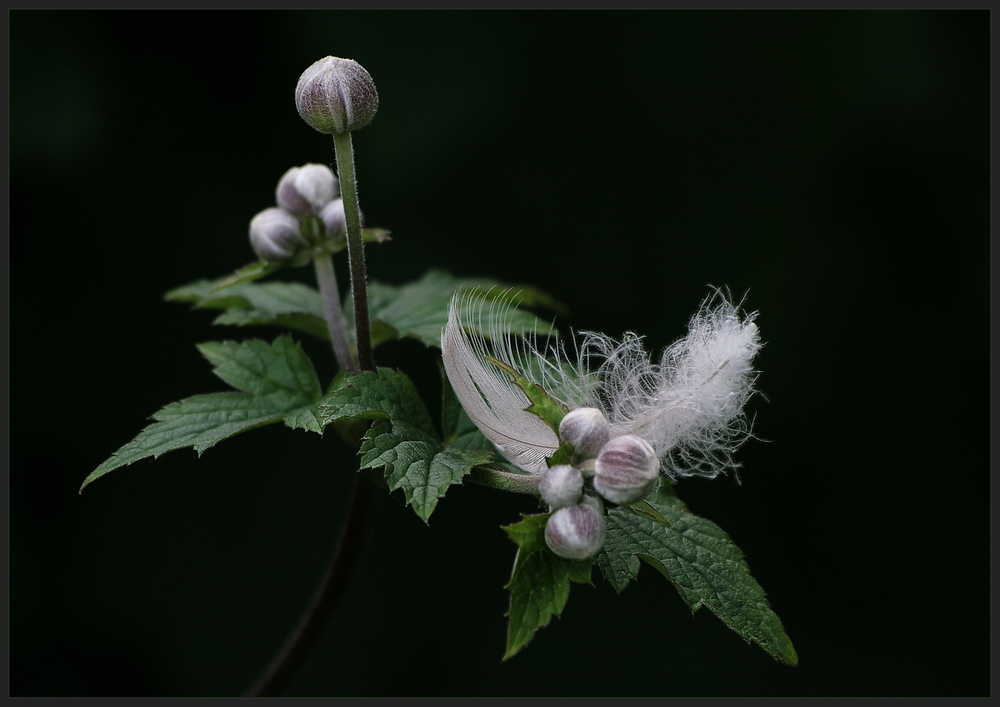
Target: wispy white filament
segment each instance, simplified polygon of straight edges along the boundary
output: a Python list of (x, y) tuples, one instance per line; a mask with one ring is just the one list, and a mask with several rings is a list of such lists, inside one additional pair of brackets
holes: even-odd
[[(610, 421), (612, 438), (632, 433), (652, 444), (668, 476), (714, 476), (735, 465), (732, 454), (751, 434), (743, 409), (753, 391), (757, 374), (751, 363), (761, 344), (753, 313), (744, 316), (719, 290), (704, 300), (689, 325), (689, 334), (666, 349), (658, 363), (651, 361), (639, 337), (628, 332), (620, 341), (597, 332), (583, 332), (576, 364), (570, 363), (562, 345), (548, 342), (541, 348), (530, 334), (520, 337), (496, 334), (489, 344), (484, 337), (467, 331), (466, 327), (482, 330), (483, 301), (464, 294), (453, 299), (448, 325), (442, 339), (446, 371), (459, 399), (475, 423), (510, 461), (530, 471), (545, 471), (545, 459), (559, 443), (549, 427), (524, 409), (529, 401), (507, 375), (482, 357), (489, 354), (514, 368), (571, 408), (597, 407)], [(488, 322), (501, 332), (507, 305), (492, 303)]]
[(580, 365), (594, 368), (599, 385), (579, 402), (601, 408), (610, 421), (614, 435), (633, 434), (642, 437), (652, 444), (668, 475), (713, 477), (727, 468), (736, 467), (731, 454), (750, 436), (749, 424), (742, 410), (753, 391), (757, 373), (752, 366), (752, 360), (761, 346), (754, 313), (743, 317), (725, 296), (717, 292), (705, 300), (689, 324), (688, 334), (665, 350), (658, 364), (650, 360), (639, 337), (630, 333), (618, 342), (600, 333), (586, 332), (580, 347)]

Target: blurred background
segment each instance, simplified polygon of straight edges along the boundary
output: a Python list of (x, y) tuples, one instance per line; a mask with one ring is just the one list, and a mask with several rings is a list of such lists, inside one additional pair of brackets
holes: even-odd
[[(361, 203), (368, 225), (391, 229), (393, 242), (366, 248), (371, 278), (401, 284), (432, 268), (539, 285), (570, 306), (559, 327), (644, 334), (655, 352), (679, 337), (710, 285), (727, 286), (758, 316), (763, 338), (754, 441), (742, 447), (740, 477), (681, 481), (676, 490), (694, 512), (718, 523), (742, 549), (799, 652), (799, 667), (781, 666), (703, 609), (692, 616), (668, 581), (647, 566), (619, 598), (594, 570), (595, 586), (574, 585), (565, 612), (504, 664), (506, 589), (515, 548), (499, 527), (536, 508), (531, 499), (468, 486), (453, 487), (425, 526), (397, 493), (383, 497), (362, 567), (345, 604), (287, 694), (305, 696), (703, 696), (983, 696), (989, 694), (989, 13), (973, 11), (900, 12), (538, 11), (110, 12), (20, 11), (10, 12), (10, 695), (236, 695), (244, 690), (281, 645), (306, 605), (333, 550), (355, 462), (338, 441), (274, 425), (235, 437), (198, 456), (190, 449), (120, 469), (77, 495), (82, 479), (172, 400), (226, 389), (193, 345), (200, 341), (277, 336), (277, 329), (212, 327), (213, 313), (161, 301), (167, 289), (204, 277), (220, 277), (253, 260), (246, 229), (253, 214), (273, 204), (276, 181), (289, 166), (334, 160), (331, 141), (300, 121), (292, 93), (301, 71), (325, 54), (354, 58), (371, 72), (381, 96), (377, 118), (354, 137)], [(409, 372), (433, 406), (440, 391), (433, 352), (405, 341), (377, 350), (377, 361)], [(335, 371), (328, 347), (299, 335), (325, 383)], [(310, 283), (312, 270), (301, 267), (284, 277)]]

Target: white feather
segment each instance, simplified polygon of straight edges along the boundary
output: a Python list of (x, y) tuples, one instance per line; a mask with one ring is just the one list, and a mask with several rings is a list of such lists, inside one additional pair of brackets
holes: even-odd
[(630, 333), (618, 342), (600, 333), (586, 332), (580, 348), (580, 366), (595, 368), (599, 386), (591, 392), (583, 392), (576, 403), (600, 408), (610, 420), (613, 436), (634, 433), (652, 444), (670, 476), (713, 476), (735, 465), (731, 454), (750, 436), (749, 425), (742, 409), (753, 392), (757, 373), (752, 366), (752, 360), (761, 346), (754, 313), (743, 317), (722, 293), (717, 292), (705, 300), (690, 323), (687, 336), (667, 348), (658, 364), (651, 362), (638, 336)]
[(531, 403), (523, 392), (504, 371), (483, 357), (490, 356), (520, 371), (525, 371), (527, 358), (534, 353), (534, 338), (512, 337), (503, 325), (514, 305), (495, 301), (491, 303), (487, 323), (482, 321), (485, 301), (474, 293), (459, 293), (451, 301), (448, 322), (442, 336), (442, 351), (445, 371), (460, 403), (480, 430), (510, 462), (530, 472), (543, 473), (547, 468), (545, 458), (552, 455), (559, 445), (558, 437), (552, 429), (536, 415), (525, 411)]
[(484, 299), (472, 293), (458, 294), (452, 299), (448, 324), (441, 338), (446, 372), (461, 404), (480, 430), (513, 464), (537, 474), (546, 471), (546, 460), (560, 444), (553, 430), (533, 414), (523, 411), (531, 402), (503, 371), (483, 357), (492, 356), (521, 373), (572, 409), (591, 406), (600, 409), (609, 420), (613, 438), (630, 433), (644, 438), (654, 447), (668, 476), (713, 476), (736, 466), (732, 454), (750, 435), (750, 426), (742, 410), (753, 392), (757, 374), (751, 363), (761, 344), (754, 313), (743, 316), (722, 292), (718, 291), (704, 300), (689, 325), (688, 334), (665, 350), (658, 364), (651, 361), (639, 336), (629, 332), (619, 341), (598, 332), (583, 332), (575, 364), (569, 362), (564, 346), (559, 341), (539, 347), (531, 331), (512, 337), (505, 323), (514, 305), (492, 302), (484, 324)]

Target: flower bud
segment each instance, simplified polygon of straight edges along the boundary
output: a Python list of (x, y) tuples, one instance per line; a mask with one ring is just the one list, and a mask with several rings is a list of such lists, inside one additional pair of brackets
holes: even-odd
[(555, 465), (544, 472), (539, 484), (539, 491), (543, 500), (553, 510), (567, 506), (573, 505), (579, 502), (583, 489), (583, 477), (578, 470), (569, 465)]
[(296, 87), (295, 96), (296, 106), (300, 115), (311, 127), (325, 134), (341, 135), (361, 128), (371, 122), (378, 108), (378, 95), (372, 78), (360, 64), (352, 60), (328, 56), (314, 63), (303, 72)]
[(307, 245), (301, 234), (298, 220), (293, 215), (282, 209), (273, 207), (261, 211), (251, 220), (249, 233), (252, 247), (259, 258), (267, 262), (282, 262), (290, 260), (301, 254)]
[(577, 455), (586, 458), (591, 458), (597, 456), (610, 437), (610, 426), (603, 413), (599, 409), (586, 407), (574, 409), (565, 415), (559, 425), (559, 436), (573, 447)]
[(595, 554), (604, 542), (606, 527), (604, 518), (593, 506), (586, 504), (578, 504), (558, 509), (548, 519), (545, 530), (545, 538), (547, 546), (559, 557), (574, 560), (583, 560)]
[(594, 487), (606, 500), (619, 504), (628, 503), (640, 500), (653, 491), (658, 479), (659, 461), (653, 448), (645, 439), (632, 435), (625, 435), (612, 440), (605, 445), (596, 460), (595, 466)]
[(346, 218), (342, 199), (338, 198), (326, 205), (320, 213), (320, 217), (324, 224), (327, 238), (332, 238), (346, 233)]
[(279, 206), (299, 217), (312, 213), (317, 214), (338, 195), (337, 180), (330, 168), (320, 164), (307, 164), (300, 167), (293, 167), (284, 174), (278, 184), (276, 191), (276, 199)]
[(604, 504), (600, 497), (589, 493), (584, 493), (579, 502), (581, 505), (588, 505), (592, 507), (602, 516), (604, 515)]

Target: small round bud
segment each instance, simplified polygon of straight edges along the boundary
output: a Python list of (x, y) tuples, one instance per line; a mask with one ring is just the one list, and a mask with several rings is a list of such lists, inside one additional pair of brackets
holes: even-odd
[(658, 477), (659, 461), (653, 448), (645, 439), (632, 435), (625, 435), (612, 440), (605, 445), (596, 460), (595, 467), (594, 487), (606, 500), (619, 504), (635, 502), (642, 499), (654, 490)]
[(545, 539), (548, 546), (555, 554), (566, 559), (581, 560), (588, 558), (597, 552), (604, 542), (606, 527), (604, 518), (592, 505), (579, 504), (557, 509), (548, 519), (545, 530)]
[(327, 238), (332, 238), (342, 235), (346, 233), (346, 218), (343, 201), (342, 199), (338, 198), (326, 205), (320, 213), (320, 217), (324, 224)]
[(602, 517), (604, 514), (604, 506), (603, 502), (599, 496), (589, 494), (588, 492), (582, 495), (579, 503), (583, 505), (588, 505), (594, 508)]
[(313, 128), (323, 133), (339, 135), (359, 129), (371, 122), (378, 108), (378, 95), (372, 78), (360, 64), (352, 60), (328, 56), (314, 63), (303, 72), (296, 87), (295, 96), (296, 107), (301, 117)]
[(567, 506), (573, 505), (580, 501), (584, 482), (581, 473), (570, 465), (558, 465), (549, 468), (542, 476), (539, 485), (539, 491), (543, 500), (553, 510)]
[(251, 220), (249, 234), (252, 247), (259, 258), (267, 262), (283, 262), (291, 260), (300, 255), (307, 245), (301, 234), (299, 222), (293, 215), (282, 209), (273, 207), (261, 211)]
[(317, 214), (335, 198), (338, 189), (337, 180), (330, 168), (325, 165), (311, 163), (290, 169), (281, 177), (276, 190), (276, 200), (280, 207), (298, 216), (302, 216), (312, 213)]
[(591, 458), (597, 456), (601, 449), (610, 439), (610, 426), (603, 413), (599, 409), (586, 407), (574, 409), (565, 415), (559, 425), (559, 436), (573, 447), (576, 454), (585, 458)]

